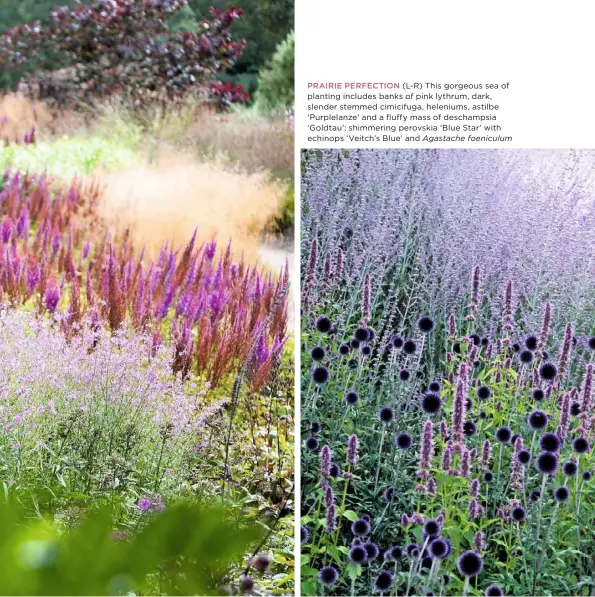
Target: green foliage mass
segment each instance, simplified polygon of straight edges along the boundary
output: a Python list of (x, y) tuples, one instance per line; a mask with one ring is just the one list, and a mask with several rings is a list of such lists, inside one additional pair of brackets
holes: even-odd
[(256, 106), (259, 111), (265, 113), (287, 109), (293, 107), (294, 101), (294, 53), (295, 45), (294, 35), (292, 31), (283, 42), (279, 44), (268, 66), (261, 74), (260, 83), (256, 98)]

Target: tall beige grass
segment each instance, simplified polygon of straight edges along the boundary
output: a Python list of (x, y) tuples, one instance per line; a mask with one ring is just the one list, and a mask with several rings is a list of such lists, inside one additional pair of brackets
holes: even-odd
[(39, 130), (49, 124), (52, 119), (51, 115), (41, 102), (35, 102), (28, 99), (22, 94), (18, 93), (8, 93), (10, 94), (0, 95), (0, 139), (8, 138), (12, 140), (20, 138), (34, 126)]
[(160, 160), (158, 164), (139, 165), (120, 172), (99, 176), (105, 185), (103, 212), (109, 223), (119, 230), (129, 228), (136, 246), (145, 246), (150, 253), (155, 254), (165, 240), (179, 247), (187, 242), (197, 227), (199, 240), (208, 241), (217, 238), (220, 250), (225, 250), (227, 242), (231, 238), (235, 258), (242, 255), (251, 263), (258, 260), (259, 247), (271, 218), (278, 213), (284, 194), (283, 186), (274, 182), (264, 173), (248, 173), (217, 161), (198, 163), (188, 157), (177, 155)]

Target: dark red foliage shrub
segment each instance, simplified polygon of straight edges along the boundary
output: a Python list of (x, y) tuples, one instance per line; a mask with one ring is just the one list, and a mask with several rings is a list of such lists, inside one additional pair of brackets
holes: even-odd
[[(0, 70), (14, 70), (33, 64), (37, 67), (36, 73), (27, 75), (21, 80), (20, 88), (43, 99), (50, 98), (62, 105), (76, 100), (88, 102), (123, 92), (138, 104), (156, 99), (177, 100), (189, 91), (209, 98), (212, 78), (231, 66), (242, 53), (245, 41), (232, 41), (230, 30), (232, 23), (241, 16), (243, 10), (231, 7), (223, 11), (211, 8), (210, 17), (198, 24), (196, 32), (169, 33), (167, 21), (187, 4), (187, 0), (95, 0), (91, 4), (57, 8), (51, 12), (47, 23), (34, 22), (9, 29), (0, 38)], [(242, 92), (235, 91), (225, 99), (239, 101), (246, 98)]]

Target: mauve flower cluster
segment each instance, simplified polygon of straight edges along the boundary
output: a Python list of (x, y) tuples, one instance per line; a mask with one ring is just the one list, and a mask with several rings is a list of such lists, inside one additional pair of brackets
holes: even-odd
[[(188, 473), (187, 464), (194, 456), (197, 437), (211, 437), (213, 425), (222, 424), (226, 399), (208, 400), (206, 396), (209, 384), (201, 385), (190, 376), (185, 382), (170, 373), (176, 350), (162, 346), (154, 350), (151, 336), (122, 328), (115, 334), (84, 318), (79, 334), (69, 339), (61, 332), (58, 321), (15, 310), (0, 313), (0, 425), (2, 429), (1, 447), (10, 483), (16, 482), (28, 487), (34, 482), (43, 484), (45, 475), (59, 464), (64, 487), (105, 490), (105, 483), (117, 481), (121, 492), (126, 484), (141, 488), (173, 485), (175, 492)], [(31, 471), (36, 471), (36, 481), (31, 480)], [(113, 472), (114, 478), (109, 482), (109, 471)], [(61, 453), (62, 460), (56, 460), (56, 453)]]
[[(185, 377), (192, 371), (202, 374), (215, 386), (251, 353), (251, 360), (247, 370), (252, 391), (256, 391), (266, 382), (279, 359), (286, 339), (288, 269), (278, 278), (231, 258), (231, 245), (219, 254), (216, 240), (197, 246), (195, 233), (184, 249), (164, 244), (156, 259), (146, 259), (143, 251), (136, 251), (127, 235), (114, 235), (104, 224), (98, 214), (99, 190), (93, 186), (84, 186), (76, 180), (68, 187), (59, 186), (47, 177), (6, 172), (0, 180), (0, 299), (10, 307), (32, 302), (42, 312), (61, 313), (61, 326), (68, 338), (76, 333), (84, 313), (106, 322), (114, 332), (126, 321), (137, 329), (152, 334), (155, 347), (162, 343), (162, 334), (169, 333), (177, 349), (172, 369)], [(259, 345), (250, 353), (251, 345), (256, 339)]]
[(25, 131), (21, 136), (13, 132), (11, 133), (8, 131), (9, 117), (5, 115), (0, 115), (0, 141), (6, 146), (13, 144), (34, 145), (36, 142), (36, 127), (32, 126), (29, 130)]

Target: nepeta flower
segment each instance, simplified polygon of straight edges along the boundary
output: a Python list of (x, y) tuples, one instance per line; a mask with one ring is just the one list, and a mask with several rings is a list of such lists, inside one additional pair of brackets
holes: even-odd
[(432, 458), (434, 453), (433, 442), (433, 425), (430, 420), (426, 420), (423, 426), (419, 462), (420, 469), (427, 469), (430, 467)]

